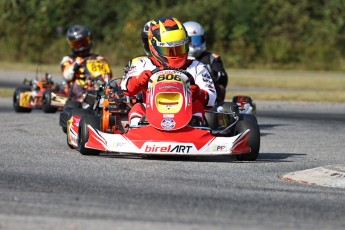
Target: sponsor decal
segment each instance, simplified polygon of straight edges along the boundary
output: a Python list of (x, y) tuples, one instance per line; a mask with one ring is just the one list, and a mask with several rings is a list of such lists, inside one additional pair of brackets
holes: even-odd
[(117, 142), (115, 146), (118, 147), (122, 147), (126, 145), (128, 143), (121, 142), (123, 143), (119, 142), (118, 143)]
[(189, 38), (187, 38), (185, 39), (173, 42), (158, 42), (158, 41), (156, 42), (158, 46), (165, 47), (170, 47), (174, 46), (172, 47), (183, 45), (188, 43), (189, 42)]
[(202, 75), (203, 79), (211, 79), (211, 78), (210, 74), (206, 73), (203, 73)]
[(174, 128), (176, 123), (175, 122), (173, 119), (167, 118), (165, 119), (163, 119), (161, 123), (161, 127), (166, 130), (170, 130)]
[(159, 152), (174, 153), (189, 153), (190, 149), (194, 146), (188, 145), (176, 145), (158, 146), (157, 144), (157, 146), (153, 144), (154, 145), (146, 145), (144, 151), (144, 152), (151, 153)]
[(224, 151), (226, 148), (226, 146), (221, 146), (215, 145), (217, 146), (213, 146), (213, 150), (216, 151)]
[(124, 142), (114, 142), (116, 143), (112, 143), (111, 146), (113, 148), (122, 148), (128, 144)]
[(174, 118), (174, 114), (163, 114), (163, 117), (166, 118)]
[(165, 86), (157, 88), (160, 90), (165, 89), (173, 89), (180, 90), (180, 88), (175, 86)]
[(211, 83), (212, 82), (210, 78), (203, 78), (203, 81), (207, 83)]
[(216, 92), (213, 88), (209, 88), (210, 91), (214, 93)]

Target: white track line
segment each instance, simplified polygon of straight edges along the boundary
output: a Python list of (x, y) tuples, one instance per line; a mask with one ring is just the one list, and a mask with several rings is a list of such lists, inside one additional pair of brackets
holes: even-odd
[(326, 166), (310, 169), (289, 173), (279, 177), (288, 181), (298, 182), (299, 183), (313, 185), (330, 187), (345, 188), (345, 165), (329, 165), (331, 166)]

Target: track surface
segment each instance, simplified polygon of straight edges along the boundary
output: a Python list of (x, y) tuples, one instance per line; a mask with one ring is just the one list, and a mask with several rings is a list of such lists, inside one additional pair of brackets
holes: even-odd
[(66, 137), (58, 125), (58, 114), (45, 114), (40, 111), (34, 111), (29, 114), (17, 114), (12, 111), (11, 98), (0, 98), (0, 119), (1, 123), (0, 144), (0, 229), (345, 229), (345, 189), (307, 185), (281, 180), (278, 176), (291, 172), (323, 166), (344, 164), (345, 144), (345, 104), (318, 104), (257, 102), (258, 118), (261, 130), (261, 152), (256, 162), (237, 162), (234, 157), (179, 158), (173, 157), (163, 157), (148, 159), (132, 156), (82, 156), (77, 151), (69, 149), (66, 144)]

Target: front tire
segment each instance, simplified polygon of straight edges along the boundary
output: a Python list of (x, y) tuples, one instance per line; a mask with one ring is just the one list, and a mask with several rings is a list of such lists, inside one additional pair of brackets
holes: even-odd
[[(72, 110), (71, 111), (71, 115), (68, 115), (71, 117), (68, 119), (67, 124), (66, 132), (67, 140), (67, 144), (71, 149), (75, 149), (75, 147), (69, 143), (70, 135), (70, 131), (68, 130), (69, 128), (70, 122), (69, 120), (74, 116), (80, 116), (81, 118), (85, 115), (92, 114), (92, 110), (89, 109), (75, 108)], [(77, 131), (79, 132), (79, 130)], [(77, 134), (79, 135), (79, 133)]]
[(86, 115), (81, 118), (79, 126), (79, 130), (78, 147), (78, 151), (83, 155), (100, 155), (98, 154), (102, 151), (99, 150), (86, 148), (85, 145), (87, 142), (89, 138), (89, 134), (88, 130), (87, 125), (89, 125), (96, 129), (100, 130), (101, 126), (101, 118), (97, 116), (93, 115)]
[(245, 131), (245, 130), (250, 129), (250, 132), (248, 138), (248, 144), (251, 149), (251, 152), (247, 153), (241, 154), (236, 155), (236, 159), (240, 161), (255, 161), (257, 158), (259, 153), (260, 147), (260, 134), (259, 125), (255, 122), (252, 120), (239, 120), (236, 125), (235, 128), (235, 135)]
[(61, 126), (64, 133), (67, 133), (67, 122), (71, 117), (71, 111), (76, 108), (80, 108), (82, 107), (82, 103), (80, 102), (72, 101), (68, 100), (65, 104), (61, 113), (60, 114), (59, 121), (59, 125)]
[(42, 105), (42, 109), (44, 113), (54, 113), (56, 112), (58, 108), (56, 107), (51, 106), (51, 97), (52, 91), (50, 90), (46, 90), (43, 94)]
[(20, 113), (29, 113), (33, 110), (31, 108), (27, 108), (23, 107), (20, 106), (20, 94), (24, 92), (30, 91), (30, 89), (25, 87), (19, 87), (21, 88), (16, 88), (13, 95), (13, 107), (15, 111), (15, 112)]

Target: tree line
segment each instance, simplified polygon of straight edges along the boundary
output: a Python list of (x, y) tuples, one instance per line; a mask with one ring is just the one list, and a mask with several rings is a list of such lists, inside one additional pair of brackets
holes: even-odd
[(345, 1), (341, 0), (190, 0), (118, 0), (114, 1), (102, 0), (1, 0), (0, 5), (0, 60), (50, 64), (59, 63), (62, 56), (71, 53), (65, 38), (66, 31), (72, 24), (81, 23), (87, 26), (92, 31), (93, 47), (93, 52), (105, 55), (112, 65), (124, 66), (130, 58), (144, 53), (140, 38), (140, 33), (143, 25), (148, 21), (160, 16), (174, 16), (183, 22), (188, 21), (197, 21), (205, 28), (207, 45), (208, 49), (221, 55), (226, 67), (230, 68), (294, 68), (320, 70), (342, 70), (345, 56)]

